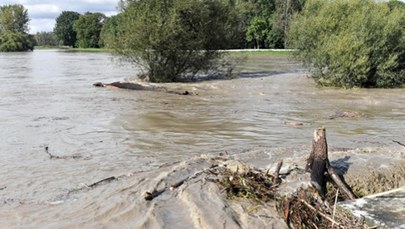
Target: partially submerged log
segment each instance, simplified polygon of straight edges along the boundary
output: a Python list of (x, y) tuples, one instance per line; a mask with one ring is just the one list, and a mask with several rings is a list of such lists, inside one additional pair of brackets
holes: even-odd
[(120, 88), (125, 89), (134, 90), (138, 90), (157, 91), (165, 91), (167, 90), (163, 87), (159, 87), (151, 85), (146, 85), (138, 83), (130, 82), (122, 82), (116, 81), (118, 82), (114, 82), (105, 84), (101, 82), (97, 82), (93, 84), (93, 86), (100, 87)]
[(324, 197), (327, 191), (326, 188), (326, 184), (329, 178), (348, 198), (352, 200), (356, 198), (350, 188), (342, 178), (338, 174), (332, 166), (330, 165), (328, 157), (328, 149), (326, 137), (326, 133), (325, 128), (319, 128), (314, 131), (314, 136), (312, 144), (312, 150), (308, 159), (306, 167), (306, 171), (311, 172), (311, 183), (318, 191), (320, 195)]
[(164, 92), (173, 94), (184, 95), (194, 95), (196, 94), (190, 91), (174, 91), (168, 90), (164, 87), (157, 86), (153, 85), (144, 84), (132, 82), (122, 82), (116, 81), (118, 82), (114, 82), (105, 84), (101, 82), (97, 82), (92, 85), (96, 87), (114, 88), (118, 88), (131, 90), (148, 91)]

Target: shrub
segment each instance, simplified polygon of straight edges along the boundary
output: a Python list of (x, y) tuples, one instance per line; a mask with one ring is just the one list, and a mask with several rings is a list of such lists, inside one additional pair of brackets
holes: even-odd
[(131, 1), (119, 17), (118, 28), (112, 32), (111, 39), (104, 39), (106, 46), (114, 49), (116, 53), (141, 67), (144, 73), (142, 76), (153, 82), (167, 82), (180, 81), (188, 77), (194, 77), (197, 73), (206, 72), (218, 67), (218, 61), (224, 55), (218, 49), (224, 49), (232, 45), (234, 36), (233, 31), (233, 12), (230, 6), (219, 0), (191, 0), (187, 1), (181, 0), (142, 0), (138, 1)]
[(318, 84), (326, 86), (351, 87), (397, 87), (405, 82), (405, 9), (401, 7), (389, 7), (389, 4), (382, 2), (375, 2), (371, 0), (309, 0), (301, 13), (295, 16), (291, 25), (288, 36), (290, 45), (299, 50), (298, 57), (311, 71), (312, 76)]
[(25, 51), (32, 51), (34, 47), (35, 43), (35, 40), (33, 35), (25, 34), (27, 33), (15, 32), (9, 32), (1, 35), (0, 36), (0, 52), (4, 52)]

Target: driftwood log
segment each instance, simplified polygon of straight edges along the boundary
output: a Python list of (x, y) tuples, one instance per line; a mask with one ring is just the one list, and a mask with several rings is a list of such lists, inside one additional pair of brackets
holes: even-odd
[(325, 128), (319, 128), (314, 131), (314, 137), (312, 143), (312, 150), (306, 164), (306, 171), (311, 172), (311, 182), (312, 186), (316, 188), (321, 196), (325, 196), (327, 191), (326, 184), (329, 180), (347, 196), (347, 197), (352, 200), (357, 198), (353, 193), (350, 188), (342, 178), (330, 164), (328, 157), (328, 149), (326, 137), (326, 132)]
[(184, 95), (196, 95), (194, 92), (190, 91), (174, 91), (168, 90), (164, 87), (143, 84), (132, 82), (117, 82), (119, 81), (105, 84), (101, 82), (97, 82), (92, 85), (96, 87), (114, 88), (118, 88), (131, 90), (144, 91), (149, 91), (164, 92), (173, 94)]

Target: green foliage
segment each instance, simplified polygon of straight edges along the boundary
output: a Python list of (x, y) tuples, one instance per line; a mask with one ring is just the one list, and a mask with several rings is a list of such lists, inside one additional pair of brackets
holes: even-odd
[(70, 11), (63, 11), (58, 17), (56, 20), (56, 24), (54, 30), (54, 32), (61, 44), (69, 46), (76, 47), (76, 43), (77, 39), (76, 36), (76, 32), (74, 29), (74, 22), (79, 19), (80, 15), (79, 13)]
[(19, 33), (27, 33), (28, 31), (28, 24), (29, 20), (27, 11), (23, 6), (19, 4), (14, 4), (16, 5), (9, 5), (1, 6), (0, 9), (0, 33), (10, 32)]
[(288, 27), (290, 19), (293, 13), (301, 10), (305, 0), (240, 0), (235, 2), (236, 7), (239, 13), (242, 24), (244, 25), (243, 32), (245, 36), (244, 38), (246, 43), (238, 48), (285, 48), (284, 39), (286, 30)]
[(13, 5), (6, 5), (0, 7), (0, 52), (23, 51), (28, 51), (33, 49), (35, 42), (33, 36), (28, 34), (28, 24), (29, 20), (27, 11), (22, 5), (17, 4)]
[(0, 52), (26, 51), (30, 50), (32, 51), (35, 44), (35, 41), (34, 36), (30, 35), (26, 33), (18, 32), (5, 32), (7, 33), (2, 33), (0, 36)]
[(36, 45), (41, 46), (49, 46), (47, 47), (57, 46), (58, 44), (57, 38), (53, 32), (37, 32), (35, 35)]
[(400, 7), (389, 8), (387, 3), (377, 2), (370, 0), (309, 0), (301, 13), (295, 17), (289, 34), (289, 39), (294, 48), (299, 49), (298, 56), (312, 71), (312, 76), (318, 84), (327, 86), (350, 87), (395, 87), (405, 83), (405, 10)]
[(232, 30), (235, 23), (231, 6), (219, 0), (208, 0), (204, 1), (196, 0), (185, 1), (181, 0), (140, 0), (130, 2), (123, 12), (117, 30), (113, 30), (113, 39), (107, 39), (107, 47), (111, 47), (120, 55), (127, 59), (140, 65), (144, 71), (144, 76), (153, 82), (169, 82), (182, 80), (188, 77), (192, 77), (201, 72), (205, 72), (218, 68), (218, 60), (223, 56), (223, 52), (217, 51), (233, 46), (235, 42), (235, 35)]
[(74, 30), (77, 35), (77, 43), (80, 48), (100, 48), (100, 35), (104, 22), (106, 18), (104, 14), (100, 13), (92, 13), (88, 12), (78, 18), (74, 23)]
[(106, 20), (102, 28), (100, 35), (100, 46), (103, 47), (109, 48), (113, 48), (113, 44), (116, 42), (118, 34), (118, 26), (119, 26), (122, 14), (118, 14), (120, 15), (115, 15), (108, 18)]

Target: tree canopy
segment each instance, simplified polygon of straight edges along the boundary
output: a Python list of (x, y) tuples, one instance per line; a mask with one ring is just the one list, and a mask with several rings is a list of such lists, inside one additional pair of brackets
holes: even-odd
[(308, 0), (302, 12), (295, 17), (291, 26), (289, 37), (292, 46), (299, 49), (298, 56), (312, 71), (312, 76), (320, 85), (344, 87), (394, 87), (405, 83), (405, 9), (397, 3), (376, 2), (372, 0)]
[(231, 47), (235, 41), (233, 31), (233, 12), (230, 6), (219, 0), (200, 1), (196, 0), (185, 1), (181, 0), (141, 0), (129, 2), (121, 15), (115, 38), (109, 40), (108, 47), (112, 47), (117, 53), (127, 59), (140, 65), (144, 71), (144, 76), (153, 82), (166, 82), (177, 81), (215, 68), (217, 64), (216, 60), (220, 59), (223, 53), (218, 50)]
[(80, 48), (100, 48), (100, 34), (104, 23), (106, 19), (105, 15), (101, 13), (92, 13), (88, 12), (79, 17), (74, 23), (74, 29), (77, 35), (77, 43)]
[(35, 35), (36, 45), (41, 46), (58, 46), (58, 42), (56, 37), (54, 33), (52, 32), (37, 32)]
[(27, 10), (21, 5), (16, 4), (14, 5), (5, 5), (0, 7), (0, 51), (24, 51), (33, 50), (35, 42), (33, 36), (28, 34), (28, 25), (29, 19)]
[(76, 47), (77, 35), (75, 30), (74, 29), (74, 22), (79, 19), (80, 15), (79, 13), (71, 11), (64, 11), (57, 17), (54, 32), (58, 39), (61, 43), (63, 45), (69, 46)]

